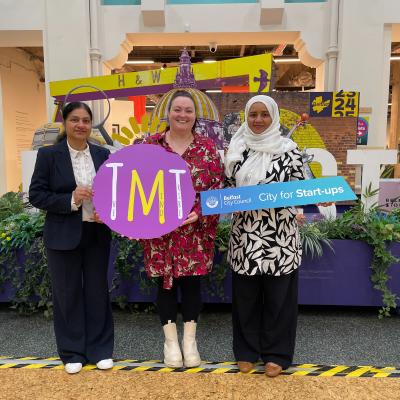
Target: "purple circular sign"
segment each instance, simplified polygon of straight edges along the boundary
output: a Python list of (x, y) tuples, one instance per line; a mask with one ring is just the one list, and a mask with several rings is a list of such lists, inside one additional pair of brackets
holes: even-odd
[(166, 150), (161, 146), (146, 144), (139, 144), (126, 147), (110, 155), (109, 159), (100, 167), (94, 180), (94, 195), (93, 202), (96, 210), (102, 221), (115, 231), (123, 235), (138, 239), (147, 239), (159, 237), (174, 230), (181, 225), (191, 211), (195, 197), (191, 176), (186, 162), (177, 154)]

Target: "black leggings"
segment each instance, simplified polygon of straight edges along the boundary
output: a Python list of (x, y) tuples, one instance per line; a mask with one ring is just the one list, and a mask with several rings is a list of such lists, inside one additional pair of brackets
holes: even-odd
[(185, 322), (193, 321), (197, 322), (202, 307), (201, 292), (201, 276), (188, 276), (186, 277), (174, 278), (172, 289), (163, 289), (163, 278), (159, 278), (157, 299), (157, 303), (161, 324), (164, 325), (169, 322), (176, 322), (178, 310), (178, 287), (180, 288), (181, 300), (181, 310), (184, 323)]

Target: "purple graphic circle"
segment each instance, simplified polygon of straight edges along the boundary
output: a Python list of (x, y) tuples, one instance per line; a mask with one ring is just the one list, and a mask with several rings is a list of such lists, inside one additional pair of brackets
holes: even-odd
[(94, 196), (93, 200), (94, 206), (102, 221), (113, 230), (123, 235), (137, 239), (144, 239), (157, 238), (174, 230), (181, 225), (191, 211), (195, 198), (195, 193), (187, 163), (177, 154), (166, 150), (161, 146), (146, 144), (138, 144), (125, 147), (111, 155), (98, 171), (93, 183)]

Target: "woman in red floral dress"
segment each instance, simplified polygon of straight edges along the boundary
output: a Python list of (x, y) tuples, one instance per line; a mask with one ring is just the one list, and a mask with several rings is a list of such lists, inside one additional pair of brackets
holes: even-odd
[[(159, 285), (157, 299), (158, 309), (165, 336), (164, 351), (164, 363), (171, 367), (194, 367), (200, 365), (201, 361), (195, 338), (197, 321), (202, 305), (200, 287), (201, 276), (211, 272), (214, 253), (214, 244), (219, 216), (202, 216), (201, 212), (199, 191), (221, 188), (223, 179), (223, 166), (215, 144), (212, 139), (197, 135), (194, 131), (196, 120), (195, 102), (189, 92), (180, 89), (173, 94), (168, 107), (169, 126), (165, 132), (150, 136), (146, 143), (163, 146), (167, 150), (179, 154), (188, 164), (196, 194), (195, 204), (183, 225), (174, 231), (159, 238), (144, 241), (144, 257), (146, 273), (151, 277), (159, 277)], [(176, 323), (178, 306), (177, 295), (178, 287), (181, 292), (181, 308), (184, 325), (184, 331), (182, 345), (183, 357), (178, 343)]]

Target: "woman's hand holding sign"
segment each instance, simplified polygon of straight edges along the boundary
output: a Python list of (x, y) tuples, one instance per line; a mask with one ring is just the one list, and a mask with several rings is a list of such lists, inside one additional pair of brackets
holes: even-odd
[(82, 186), (77, 186), (73, 192), (72, 193), (73, 199), (75, 204), (80, 206), (83, 200), (91, 200), (93, 195), (91, 188)]
[(327, 207), (331, 206), (332, 205), (336, 203), (333, 202), (323, 202), (319, 203), (316, 203), (316, 206)]
[(198, 214), (196, 212), (192, 211), (193, 212), (190, 212), (187, 218), (182, 224), (182, 226), (192, 223), (196, 222), (199, 218)]
[(99, 223), (103, 224), (103, 222), (100, 217), (98, 213), (95, 210), (92, 218), (91, 218), (93, 222)]

